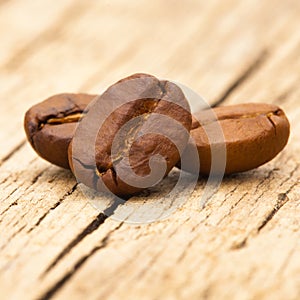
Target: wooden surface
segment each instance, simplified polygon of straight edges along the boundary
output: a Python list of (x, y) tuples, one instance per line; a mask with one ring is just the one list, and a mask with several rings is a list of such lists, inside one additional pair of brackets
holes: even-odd
[[(275, 0), (177, 1), (173, 0), (135, 1), (108, 0), (100, 1), (62, 1), (2, 0), (0, 4), (0, 92), (1, 96), (0, 141), (0, 299), (150, 299), (300, 299), (300, 137), (300, 84), (300, 2)], [(108, 218), (94, 208), (82, 194), (70, 172), (51, 165), (38, 157), (26, 142), (22, 125), (24, 113), (31, 105), (59, 92), (84, 92), (99, 93), (117, 80), (135, 72), (144, 72), (181, 82), (195, 90), (211, 103), (218, 102), (223, 105), (246, 102), (267, 102), (279, 105), (286, 111), (291, 123), (291, 136), (288, 146), (276, 159), (256, 170), (224, 178), (221, 186), (202, 211), (197, 205), (206, 180), (200, 179), (192, 195), (181, 208), (164, 221), (136, 226)]]

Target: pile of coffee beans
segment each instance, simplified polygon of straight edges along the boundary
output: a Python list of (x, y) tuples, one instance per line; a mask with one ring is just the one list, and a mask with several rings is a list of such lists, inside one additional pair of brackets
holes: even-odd
[[(286, 146), (289, 136), (289, 122), (282, 109), (272, 104), (251, 103), (220, 107), (191, 114), (189, 104), (182, 91), (177, 85), (169, 81), (161, 80), (146, 74), (135, 74), (119, 81), (110, 87), (101, 96), (85, 94), (61, 94), (53, 96), (29, 109), (25, 116), (24, 124), (27, 137), (34, 150), (43, 158), (58, 166), (71, 169), (78, 181), (98, 191), (110, 192), (121, 197), (128, 197), (160, 182), (175, 166), (189, 172), (197, 172), (208, 176), (211, 172), (227, 174), (251, 170), (273, 159)], [(225, 156), (220, 168), (212, 168), (214, 158), (212, 149), (225, 149)], [(193, 157), (196, 148), (198, 155), (196, 161)], [(182, 155), (187, 158), (183, 164), (181, 159)]]

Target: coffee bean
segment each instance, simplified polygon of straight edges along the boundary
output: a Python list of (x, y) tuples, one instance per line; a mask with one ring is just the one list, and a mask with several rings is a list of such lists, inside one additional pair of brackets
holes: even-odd
[(82, 116), (82, 112), (91, 101), (96, 97), (95, 95), (81, 94), (60, 94), (53, 96), (40, 103), (35, 105), (27, 111), (25, 116), (24, 125), (27, 137), (33, 148), (41, 157), (54, 164), (65, 168), (69, 168), (67, 149), (76, 129), (77, 123)]
[[(260, 166), (274, 158), (286, 145), (289, 137), (289, 122), (282, 109), (274, 105), (258, 103), (249, 104), (244, 104), (220, 107), (213, 109), (213, 114), (206, 111), (202, 111), (196, 114), (192, 124), (191, 132), (191, 136), (195, 141), (198, 152), (200, 163), (200, 173), (208, 175), (211, 170), (212, 159), (211, 150), (216, 149), (223, 145), (226, 149), (226, 153), (225, 174), (240, 172), (246, 171)], [(189, 164), (185, 164), (185, 170), (192, 172), (194, 168), (194, 162), (190, 160)], [(193, 143), (190, 142), (185, 150), (183, 155), (189, 155)], [(221, 168), (215, 168), (214, 173), (222, 172)], [(176, 165), (180, 167), (180, 162)], [(218, 159), (217, 155), (214, 159)]]
[(99, 191), (105, 191), (109, 190), (117, 196), (126, 197), (135, 194), (143, 189), (158, 183), (175, 165), (187, 143), (191, 124), (191, 116), (188, 103), (179, 87), (171, 82), (159, 80), (151, 75), (143, 74), (135, 74), (118, 82), (107, 89), (90, 108), (89, 113), (83, 118), (69, 147), (69, 160), (71, 168), (78, 180), (86, 185)]

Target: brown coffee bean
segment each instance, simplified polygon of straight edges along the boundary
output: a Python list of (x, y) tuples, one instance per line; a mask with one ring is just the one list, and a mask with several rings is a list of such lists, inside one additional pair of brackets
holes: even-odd
[[(169, 173), (178, 160), (188, 140), (191, 123), (191, 116), (188, 103), (179, 87), (169, 81), (161, 81), (151, 75), (143, 74), (135, 74), (114, 84), (105, 91), (94, 105), (90, 107), (90, 111), (81, 122), (69, 147), (69, 160), (71, 168), (78, 180), (86, 185), (99, 191), (105, 191), (109, 190), (116, 195), (126, 197), (137, 193), (145, 188), (155, 184)], [(162, 174), (160, 173), (162, 164), (166, 164)], [(96, 121), (100, 118), (103, 118), (101, 122)]]
[(65, 168), (69, 168), (67, 149), (76, 129), (77, 123), (82, 116), (82, 112), (91, 101), (96, 97), (95, 95), (81, 94), (59, 94), (49, 98), (42, 102), (35, 105), (27, 111), (25, 116), (24, 125), (27, 137), (30, 143), (34, 149), (41, 157), (54, 164)]
[[(289, 137), (289, 122), (282, 109), (274, 105), (258, 103), (249, 104), (244, 104), (220, 107), (213, 109), (217, 120), (212, 115), (206, 111), (202, 111), (196, 114), (192, 124), (191, 135), (195, 141), (199, 156), (200, 164), (200, 173), (208, 175), (211, 170), (212, 157), (211, 150), (213, 147), (217, 148), (223, 143), (226, 147), (226, 163), (225, 174), (247, 171), (260, 166), (274, 158), (286, 145)], [(185, 165), (185, 171), (192, 171), (195, 163), (191, 161)], [(190, 141), (183, 155), (189, 155), (192, 145)], [(220, 136), (220, 132), (224, 134), (224, 139)], [(218, 169), (214, 172), (218, 173)]]

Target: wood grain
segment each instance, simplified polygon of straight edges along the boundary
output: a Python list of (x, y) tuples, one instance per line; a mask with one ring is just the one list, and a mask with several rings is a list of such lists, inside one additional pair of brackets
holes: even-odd
[[(299, 2), (295, 0), (237, 1), (174, 1), (125, 1), (118, 0), (95, 2), (62, 0), (58, 6), (47, 0), (42, 2), (9, 0), (0, 3), (0, 28), (1, 40), (0, 59), (1, 105), (3, 114), (0, 120), (0, 231), (0, 299), (121, 299), (300, 299), (300, 225), (299, 221), (300, 205), (300, 146), (299, 69), (300, 65)], [(192, 88), (211, 103), (217, 102), (221, 105), (246, 102), (265, 102), (278, 104), (286, 111), (291, 123), (291, 136), (287, 148), (271, 162), (255, 170), (226, 177), (203, 210), (198, 207), (207, 180), (200, 178), (195, 189), (184, 205), (165, 220), (148, 224), (132, 225), (106, 216), (91, 205), (70, 172), (51, 165), (37, 157), (26, 141), (22, 126), (23, 115), (31, 105), (56, 93), (81, 91), (99, 93), (121, 77), (141, 71), (180, 82)], [(140, 197), (139, 201), (159, 201), (166, 189), (174, 183), (175, 175), (167, 179), (158, 187)]]

